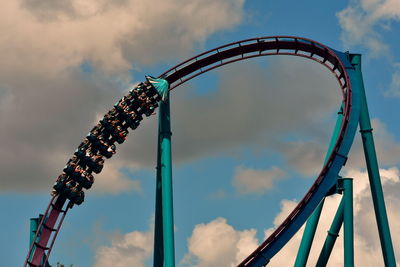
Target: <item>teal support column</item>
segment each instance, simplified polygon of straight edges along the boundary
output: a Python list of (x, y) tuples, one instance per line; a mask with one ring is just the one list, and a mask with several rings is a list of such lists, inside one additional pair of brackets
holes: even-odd
[(31, 245), (36, 234), (36, 232), (38, 228), (40, 221), (41, 217), (37, 218), (31, 218), (30, 221), (30, 237), (29, 246)]
[[(30, 236), (29, 247), (30, 247), (38, 230), (39, 225), (41, 220), (43, 216), (41, 213), (38, 218), (31, 218), (30, 221)], [(45, 265), (44, 263), (46, 256), (47, 255), (43, 255), (41, 266), (51, 267), (50, 266), (47, 261)], [(33, 252), (34, 254), (34, 249), (33, 249), (31, 255), (29, 256), (29, 260), (30, 262)], [(40, 233), (39, 235), (36, 241), (40, 240)]]
[[(313, 240), (322, 210), (324, 202), (323, 199), (314, 211), (310, 217), (307, 221), (298, 252), (296, 258), (294, 266), (297, 267), (302, 267), (306, 266), (306, 265), (311, 248)], [(338, 113), (338, 115), (333, 133), (325, 160), (324, 164), (325, 164), (330, 155), (335, 144), (340, 131), (341, 126), (343, 118), (343, 104)]]
[(344, 204), (343, 216), (344, 232), (344, 267), (354, 267), (354, 233), (353, 210), (353, 195), (352, 178), (343, 178), (343, 186), (344, 190), (343, 194)]
[(159, 127), (159, 134), (160, 144), (159, 148), (160, 160), (161, 188), (162, 223), (163, 253), (164, 265), (159, 265), (157, 266), (171, 267), (175, 267), (174, 242), (174, 233), (173, 210), (172, 174), (171, 142), (171, 138), (170, 109), (169, 93), (168, 92), (166, 99), (160, 102)]
[[(38, 218), (31, 218), (30, 221), (30, 231), (29, 246), (29, 248), (34, 240), (34, 238), (38, 229), (39, 224), (40, 222), (41, 216)], [(30, 260), (34, 251), (33, 249), (32, 252), (29, 258), (29, 260)]]
[(350, 60), (355, 69), (357, 85), (352, 86), (359, 86), (361, 93), (361, 113), (359, 122), (367, 168), (374, 207), (381, 245), (385, 266), (389, 267), (396, 266), (396, 262), (393, 247), (389, 226), (381, 182), (375, 148), (370, 120), (361, 70), (361, 54), (350, 54)]
[(333, 248), (337, 238), (339, 234), (339, 232), (343, 222), (344, 201), (344, 197), (342, 199), (336, 213), (331, 226), (329, 230), (328, 229), (328, 234), (325, 241), (318, 259), (316, 265), (316, 267), (322, 267), (326, 266)]
[[(161, 137), (158, 133), (158, 139), (157, 156), (156, 179), (156, 194), (155, 217), (154, 243), (153, 260), (153, 267), (159, 266), (163, 266), (164, 259), (163, 228), (162, 204), (162, 190), (161, 167), (161, 141), (160, 143)], [(160, 132), (160, 127), (159, 130)]]
[(302, 238), (294, 266), (297, 267), (302, 267), (306, 266), (306, 265), (311, 248), (312, 242), (315, 235), (316, 230), (320, 216), (323, 206), (324, 200), (321, 201), (321, 202), (314, 211), (313, 213), (307, 221), (305, 229)]

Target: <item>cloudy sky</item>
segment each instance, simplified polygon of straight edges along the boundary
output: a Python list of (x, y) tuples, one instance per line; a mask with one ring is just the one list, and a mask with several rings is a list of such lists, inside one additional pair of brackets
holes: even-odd
[[(49, 200), (51, 187), (66, 162), (85, 135), (118, 99), (147, 74), (155, 76), (191, 56), (223, 44), (247, 38), (276, 35), (291, 35), (311, 38), (335, 49), (363, 54), (363, 72), (394, 244), (400, 265), (400, 212), (395, 208), (400, 199), (400, 126), (398, 117), (400, 100), (400, 2), (396, 0), (310, 1), (299, 3), (294, 1), (228, 0), (167, 0), (155, 2), (142, 0), (73, 0), (67, 1), (5, 0), (0, 11), (0, 208), (3, 213), (0, 232), (2, 243), (0, 253), (4, 266), (21, 266), (28, 248), (29, 219), (43, 212)], [(235, 266), (273, 231), (304, 195), (321, 167), (340, 103), (340, 91), (336, 81), (329, 71), (314, 62), (292, 57), (278, 56), (239, 62), (203, 75), (171, 92), (176, 260), (178, 266), (189, 267)], [(152, 266), (157, 116), (151, 116), (118, 148), (116, 156), (108, 160), (82, 205), (71, 210), (65, 221), (51, 257), (51, 263), (60, 262), (77, 266)], [(383, 265), (360, 141), (358, 136), (342, 175), (354, 178), (355, 236), (355, 260), (357, 266), (379, 266)], [(310, 260), (311, 265), (315, 262), (341, 197), (335, 196), (327, 199)], [(271, 262), (269, 266), (289, 266), (293, 264), (301, 236), (301, 230)], [(337, 267), (343, 263), (343, 243), (340, 237), (328, 265)]]

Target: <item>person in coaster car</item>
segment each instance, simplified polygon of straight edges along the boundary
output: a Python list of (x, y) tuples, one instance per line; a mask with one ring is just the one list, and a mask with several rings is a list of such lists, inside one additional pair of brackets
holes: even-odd
[(119, 132), (121, 133), (118, 133), (118, 135), (114, 137), (116, 141), (118, 144), (122, 144), (126, 139), (126, 134), (122, 133), (124, 132)]
[(102, 156), (103, 155), (93, 155), (88, 163), (88, 167), (89, 167), (91, 171), (95, 172), (97, 174), (101, 172), (103, 168), (104, 164), (104, 160)]
[(80, 205), (84, 200), (84, 192), (82, 191), (82, 187), (79, 185), (74, 185), (76, 186), (72, 187), (68, 195), (68, 198), (75, 204)]
[(102, 132), (101, 130), (102, 126), (103, 125), (99, 124), (95, 126), (89, 133), (86, 137), (89, 141), (90, 142), (91, 142), (95, 141)]
[(69, 175), (74, 172), (75, 169), (77, 165), (77, 160), (72, 159), (77, 156), (74, 155), (73, 158), (70, 159), (67, 163), (63, 170), (63, 172), (64, 172), (68, 175)]
[[(114, 144), (108, 140), (107, 142), (102, 136), (100, 139), (99, 137), (97, 148), (99, 153), (107, 158), (109, 158), (114, 154), (115, 154), (115, 150), (116, 148)], [(110, 149), (114, 151), (114, 153), (112, 153), (110, 155)]]
[(68, 198), (69, 198), (70, 192), (73, 187), (76, 186), (76, 182), (72, 180), (68, 180), (64, 185), (59, 193), (60, 193), (60, 195), (65, 197)]
[(78, 182), (82, 187), (86, 189), (90, 189), (94, 181), (94, 176), (90, 173), (86, 171), (83, 171), (80, 178)]
[(114, 155), (116, 152), (116, 148), (115, 144), (112, 144), (112, 145), (108, 147), (105, 155), (103, 155), (107, 158), (111, 158), (113, 154)]
[(156, 114), (154, 113), (155, 109), (158, 105), (159, 104), (155, 103), (154, 102), (152, 99), (148, 98), (147, 97), (144, 107), (144, 113), (147, 117), (151, 115), (152, 115)]
[(112, 135), (113, 141), (114, 139), (117, 143), (121, 144), (125, 141), (128, 134), (128, 132), (127, 130), (123, 130), (121, 126), (117, 126), (115, 130), (116, 130)]
[(141, 102), (145, 102), (147, 98), (147, 96), (145, 92), (143, 92), (139, 95), (138, 100), (140, 100)]
[(62, 172), (58, 177), (56, 181), (53, 186), (53, 188), (51, 192), (51, 195), (54, 196), (58, 195), (62, 190), (65, 185), (65, 184), (68, 180), (69, 177), (68, 176), (65, 172)]
[(89, 140), (86, 137), (84, 140), (78, 147), (75, 151), (74, 154), (78, 159), (82, 159), (85, 155), (87, 152), (87, 151), (91, 149)]
[(92, 186), (94, 178), (93, 175), (79, 166), (78, 165), (74, 173), (70, 176), (72, 180), (80, 185), (86, 189), (88, 189)]
[(140, 115), (136, 115), (138, 114), (134, 111), (128, 109), (124, 111), (127, 115), (126, 124), (125, 130), (126, 129), (129, 127), (132, 129), (136, 129), (138, 127), (139, 123), (142, 118)]

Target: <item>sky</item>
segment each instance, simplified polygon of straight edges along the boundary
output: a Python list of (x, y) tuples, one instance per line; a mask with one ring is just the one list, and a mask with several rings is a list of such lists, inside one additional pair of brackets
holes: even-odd
[[(337, 50), (362, 54), (362, 68), (397, 263), (400, 264), (400, 214), (396, 207), (400, 200), (400, 126), (398, 122), (400, 95), (400, 2), (396, 0), (311, 1), (211, 0), (166, 0), (157, 2), (141, 0), (79, 0), (63, 1), (5, 0), (0, 11), (0, 207), (3, 215), (0, 229), (2, 266), (21, 266), (29, 248), (29, 220), (46, 210), (52, 185), (68, 159), (87, 133), (112, 105), (148, 74), (156, 76), (186, 59), (217, 46), (244, 39), (263, 36), (288, 35), (310, 38)], [(320, 171), (340, 104), (340, 91), (336, 80), (326, 68), (305, 59), (283, 56), (274, 56), (240, 62), (209, 72), (173, 90), (171, 96), (175, 246), (177, 266), (194, 267), (235, 266), (257, 247), (284, 219), (304, 195)], [(157, 116), (151, 116), (136, 130), (131, 132), (127, 141), (117, 148), (117, 154), (105, 163), (104, 171), (97, 176), (93, 188), (87, 192), (85, 202), (68, 213), (50, 258), (50, 263), (61, 262), (68, 265), (104, 267), (109, 266), (152, 266), (155, 194), (155, 180)], [(360, 139), (357, 135), (347, 163), (340, 175), (354, 178), (355, 262), (357, 266), (383, 266), (383, 262)], [(327, 198), (309, 260), (310, 266), (314, 265), (341, 197), (336, 195)], [(301, 236), (302, 228), (267, 266), (290, 266), (294, 263)], [(343, 241), (340, 235), (327, 266), (343, 266)]]

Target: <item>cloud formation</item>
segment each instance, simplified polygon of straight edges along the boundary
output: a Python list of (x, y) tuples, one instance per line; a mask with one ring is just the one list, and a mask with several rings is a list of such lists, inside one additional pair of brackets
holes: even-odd
[[(254, 229), (239, 231), (235, 229), (222, 218), (218, 218), (207, 224), (200, 224), (195, 227), (191, 236), (188, 240), (189, 252), (190, 257), (194, 257), (195, 261), (190, 266), (231, 266), (236, 260), (236, 264), (242, 261), (245, 257), (239, 258), (235, 252), (240, 243), (240, 234), (247, 233), (247, 245), (242, 248), (245, 256), (252, 252), (257, 241)], [(356, 169), (346, 171), (345, 177), (354, 177), (354, 193), (355, 265), (370, 267), (384, 265), (379, 240), (368, 181), (367, 173)], [(400, 185), (400, 171), (396, 168), (380, 169), (393, 242), (394, 245), (400, 243), (400, 215), (396, 206), (400, 199), (399, 195)], [(341, 198), (339, 194), (326, 199), (309, 258), (308, 265), (314, 266), (326, 237), (326, 232), (330, 226)], [(294, 263), (304, 228), (303, 226), (278, 254), (267, 265), (272, 267), (285, 266), (290, 266)], [(286, 218), (296, 205), (296, 201), (288, 200), (282, 200), (281, 209), (273, 221), (274, 227), (264, 231), (266, 239), (278, 225)], [(343, 266), (343, 233), (341, 229), (327, 266)], [(230, 248), (220, 247), (220, 243), (229, 244)], [(398, 246), (394, 246), (396, 254), (400, 253)]]
[[(180, 264), (195, 267), (236, 266), (258, 246), (259, 242), (256, 229), (236, 230), (225, 218), (219, 217), (207, 223), (196, 224), (193, 229), (191, 236), (187, 238), (188, 251), (180, 261)], [(367, 173), (356, 169), (346, 170), (344, 176), (353, 178), (355, 239), (355, 265), (360, 266), (383, 266), (383, 262), (372, 202)], [(111, 237), (111, 245), (97, 248), (95, 263), (95, 267), (110, 266), (144, 266), (145, 262), (150, 259), (152, 253), (153, 231), (144, 232), (136, 231), (122, 235)], [(400, 172), (398, 168), (393, 167), (380, 170), (392, 238), (395, 245), (400, 241), (400, 215), (397, 208), (400, 198), (398, 194), (400, 187)], [(326, 199), (309, 258), (308, 265), (315, 265), (327, 233), (341, 199), (341, 195), (334, 195)], [(271, 261), (268, 266), (290, 266), (294, 264), (304, 228), (304, 225), (285, 246)], [(298, 203), (292, 200), (282, 200), (280, 210), (273, 220), (273, 227), (265, 230), (264, 234), (266, 239), (283, 221)], [(327, 266), (343, 266), (343, 231), (341, 229)], [(394, 246), (396, 254), (400, 253), (399, 248)]]
[[(325, 137), (322, 137), (311, 132), (309, 134), (309, 138), (314, 140), (308, 141), (296, 141), (279, 144), (279, 148), (282, 152), (288, 164), (298, 172), (306, 177), (315, 178), (315, 176), (322, 168), (324, 160), (328, 147), (327, 141), (330, 133), (327, 131), (324, 133)], [(381, 120), (374, 118), (371, 122), (374, 140), (378, 161), (381, 167), (386, 167), (395, 165), (400, 162), (400, 143)], [(360, 133), (357, 132), (344, 169), (361, 169), (366, 167), (364, 152)]]
[[(302, 60), (294, 60), (283, 57), (270, 60), (271, 66), (263, 67), (254, 63), (237, 64), (220, 71), (219, 89), (207, 95), (194, 97), (187, 86), (173, 93), (172, 105), (173, 119), (173, 143), (174, 161), (178, 163), (213, 154), (228, 153), (249, 145), (256, 150), (269, 148), (283, 151), (277, 145), (280, 139), (293, 132), (306, 136), (311, 133), (318, 138), (326, 138), (321, 123), (337, 107), (339, 100), (339, 91), (334, 78), (316, 63)], [(31, 83), (21, 80), (19, 86), (23, 91), (7, 90), (6, 104), (1, 107), (8, 111), (2, 114), (3, 125), (7, 125), (3, 136), (13, 136), (3, 151), (13, 151), (14, 156), (3, 166), (2, 171), (8, 171), (9, 180), (2, 180), (4, 190), (39, 190), (43, 187), (50, 184), (63, 166), (73, 149), (99, 117), (106, 112), (117, 97), (118, 84), (96, 74), (87, 75), (74, 71), (68, 71), (57, 77), (47, 77), (45, 81), (40, 81), (41, 89), (34, 93), (29, 90)], [(154, 167), (156, 157), (157, 117), (153, 116), (143, 121), (141, 127), (130, 134), (126, 144), (118, 148), (118, 152), (114, 160), (106, 162), (105, 171), (109, 165), (137, 168)], [(118, 183), (129, 184), (134, 187), (119, 187), (123, 190), (138, 188), (120, 174)], [(37, 168), (35, 178), (23, 179), (34, 169), (27, 162)], [(16, 162), (23, 155), (24, 160), (17, 171), (11, 163)], [(93, 187), (106, 192), (108, 183)], [(3, 114), (14, 114), (13, 119)], [(223, 121), (225, 127), (219, 127)], [(35, 157), (38, 152), (42, 157)], [(40, 160), (49, 163), (44, 165)], [(251, 87), (246, 81), (251, 81)], [(203, 129), (208, 129), (204, 135)], [(292, 81), (296, 81), (295, 88)]]
[[(376, 118), (372, 119), (371, 123), (373, 130), (373, 134), (374, 140), (378, 161), (381, 167), (386, 167), (395, 165), (400, 163), (400, 144), (393, 134), (388, 130), (386, 125), (381, 121)], [(365, 158), (362, 143), (361, 137), (359, 133), (357, 133), (354, 144), (349, 154), (349, 158), (346, 167), (351, 169), (358, 168), (366, 168)]]
[[(346, 177), (354, 177), (354, 196), (355, 262), (355, 266), (384, 266), (378, 234), (368, 181), (366, 172), (353, 169), (346, 172)], [(396, 244), (400, 241), (398, 235), (398, 221), (400, 215), (394, 205), (399, 200), (398, 193), (398, 188), (400, 185), (399, 172), (398, 168), (380, 169), (383, 184), (393, 243)], [(325, 202), (324, 207), (313, 245), (308, 263), (311, 266), (315, 265), (324, 241), (326, 237), (326, 232), (329, 228), (341, 198), (338, 194), (337, 196), (329, 197)], [(294, 264), (295, 259), (302, 235), (304, 226), (277, 255), (273, 258), (268, 266), (289, 266)], [(333, 250), (327, 266), (343, 266), (343, 227)], [(284, 201), (282, 205), (282, 209), (279, 215), (275, 219), (274, 223), (277, 227), (294, 207), (295, 203), (288, 201)], [(266, 231), (266, 237), (272, 232), (272, 228)], [(396, 247), (396, 255), (400, 252)]]
[[(0, 119), (1, 126), (0, 137), (4, 141), (0, 147), (0, 187), (3, 192), (37, 192), (41, 190), (48, 190), (69, 157), (82, 139), (99, 118), (99, 114), (103, 115), (131, 84), (132, 78), (129, 71), (146, 65), (186, 56), (203, 43), (213, 33), (230, 28), (242, 20), (244, 0), (227, 1), (223, 0), (205, 2), (194, 0), (182, 2), (173, 0), (163, 1), (154, 8), (154, 3), (140, 0), (79, 0), (58, 2), (46, 1), (18, 0), (20, 1), (5, 1), (0, 12), (0, 30), (2, 34), (0, 41)], [(122, 166), (127, 167), (138, 167), (135, 163), (117, 156), (115, 160), (106, 162), (104, 171), (109, 173), (100, 174), (94, 188), (99, 192), (115, 193), (127, 190), (139, 190), (139, 184), (122, 175), (118, 169)], [(81, 64), (87, 64), (91, 70), (85, 73), (80, 68)], [(106, 179), (101, 178), (111, 175)]]
[[(211, 1), (210, 5), (201, 4), (193, 0), (178, 10), (173, 0), (168, 0), (169, 7), (153, 9), (144, 17), (142, 10), (148, 7), (148, 3), (130, 0), (118, 1), (72, 1), (66, 4), (33, 5), (34, 1), (24, 0), (18, 6), (15, 2), (5, 4), (4, 9), (8, 13), (0, 18), (4, 25), (12, 23), (16, 16), (25, 18), (15, 23), (14, 38), (0, 40), (0, 50), (6, 51), (0, 67), (0, 119), (3, 125), (0, 137), (9, 141), (0, 147), (2, 177), (1, 188), (7, 192), (37, 191), (50, 185), (82, 138), (101, 115), (105, 113), (131, 84), (130, 79), (125, 74), (130, 68), (186, 55), (211, 34), (239, 23), (242, 15), (243, 2)], [(196, 97), (190, 84), (172, 93), (173, 133), (173, 150), (175, 163), (185, 162), (201, 157), (223, 153), (228, 154), (248, 145), (255, 150), (270, 149), (282, 154), (289, 166), (306, 176), (314, 175), (320, 170), (326, 149), (323, 145), (328, 142), (330, 132), (326, 118), (336, 110), (340, 103), (336, 81), (327, 71), (315, 63), (300, 59), (282, 57), (267, 59), (268, 64), (238, 63), (218, 70), (217, 88), (210, 93)], [(105, 173), (98, 176), (94, 189), (98, 191), (115, 193), (132, 189), (140, 191), (140, 184), (125, 177), (119, 170), (121, 166), (134, 169), (154, 167), (155, 162), (157, 117), (153, 116), (142, 123), (141, 127), (130, 135), (127, 142), (119, 148), (115, 159), (106, 162)], [(155, 36), (168, 35), (180, 45), (161, 42), (149, 43)], [(207, 15), (210, 26), (204, 27), (196, 16), (191, 16), (193, 8), (200, 14)], [(84, 62), (89, 62), (94, 70), (90, 73), (82, 73), (78, 66)], [(213, 13), (219, 9), (224, 10), (223, 15)], [(294, 132), (300, 138), (290, 138)], [(139, 27), (146, 20), (152, 21)], [(159, 32), (167, 27), (170, 31)], [(171, 29), (185, 28), (175, 32)], [(113, 19), (119, 15), (118, 23)], [(231, 17), (221, 21), (224, 16)]]
[(236, 168), (234, 177), (232, 182), (237, 191), (242, 194), (249, 194), (253, 193), (258, 194), (262, 194), (269, 190), (273, 188), (274, 182), (281, 179), (285, 177), (286, 175), (285, 171), (275, 166), (270, 169), (266, 170), (254, 169), (250, 168), (246, 168), (242, 166)]
[(153, 231), (145, 232), (135, 231), (124, 235), (113, 238), (111, 246), (102, 246), (98, 248), (96, 252), (95, 267), (107, 267), (111, 266), (120, 267), (132, 266), (145, 267), (145, 261), (151, 256), (153, 249)]
[(398, 1), (394, 0), (360, 0), (358, 1), (353, 1), (348, 7), (337, 13), (340, 25), (343, 31), (341, 37), (345, 44), (346, 45), (351, 46), (363, 44), (369, 49), (371, 55), (375, 56), (382, 55), (390, 51), (388, 47), (382, 40), (382, 36), (379, 32), (390, 30), (384, 22), (391, 21), (400, 21), (400, 5)]
[(386, 32), (392, 37), (392, 28), (391, 23), (396, 23), (400, 22), (400, 3), (396, 0), (358, 0), (350, 2), (349, 6), (336, 14), (342, 29), (341, 38), (346, 47), (352, 47), (360, 45), (366, 47), (368, 51), (368, 56), (373, 57), (383, 57), (387, 59), (392, 66), (392, 79), (388, 89), (383, 95), (390, 97), (400, 97), (400, 89), (398, 63), (396, 59), (393, 59), (394, 53), (391, 51), (398, 48), (391, 48), (389, 40), (384, 37)]
[[(218, 84), (218, 90), (203, 97), (194, 99), (188, 95), (182, 100), (181, 95), (174, 97), (174, 101), (184, 102), (184, 104), (173, 106), (177, 142), (193, 145), (179, 146), (174, 150), (178, 158), (182, 152), (194, 155), (201, 153), (207, 149), (208, 153), (223, 149), (227, 151), (247, 145), (257, 148), (274, 147), (277, 141), (294, 132), (299, 135), (306, 134), (314, 130), (316, 134), (321, 132), (319, 125), (340, 103), (340, 94), (335, 79), (318, 64), (309, 61), (291, 57), (267, 58), (268, 65), (264, 66), (248, 62), (243, 62), (230, 65), (219, 71), (220, 80)], [(202, 134), (203, 129), (207, 129), (207, 135)], [(220, 127), (222, 122), (225, 127)], [(184, 127), (188, 124), (192, 127)]]
[(189, 252), (185, 255), (181, 263), (194, 267), (204, 267), (227, 266), (231, 267), (235, 266), (254, 249), (256, 248), (258, 242), (255, 236), (256, 232), (255, 229), (240, 231), (235, 230), (232, 226), (227, 223), (226, 219), (222, 218), (218, 218), (208, 223), (196, 225), (191, 236), (188, 240), (188, 248)]
[(387, 97), (400, 97), (400, 63), (396, 63), (398, 64), (395, 64), (395, 68), (392, 74), (391, 82), (388, 90), (384, 92), (384, 95)]
[(18, 1), (8, 1), (3, 5), (0, 18), (0, 29), (6, 37), (0, 43), (3, 67), (11, 68), (10, 71), (21, 68), (33, 68), (45, 72), (63, 71), (67, 67), (80, 65), (84, 61), (90, 61), (96, 68), (106, 72), (116, 73), (128, 71), (133, 64), (147, 64), (173, 58), (177, 56), (187, 56), (194, 46), (200, 44), (211, 34), (222, 29), (228, 28), (240, 22), (242, 17), (243, 0), (228, 1), (224, 0), (206, 2), (193, 0), (182, 2), (174, 0), (168, 0), (155, 4), (148, 1), (136, 0), (76, 0), (59, 3), (52, 1), (44, 1), (20, 0)]
[[(322, 142), (317, 140), (313, 141), (297, 141), (285, 143), (281, 144), (281, 148), (282, 152), (285, 157), (288, 164), (294, 169), (301, 174), (306, 177), (315, 177), (321, 171), (324, 161), (324, 156), (326, 155), (328, 147), (322, 144), (327, 144), (327, 142)], [(328, 140), (328, 138), (325, 139)]]

